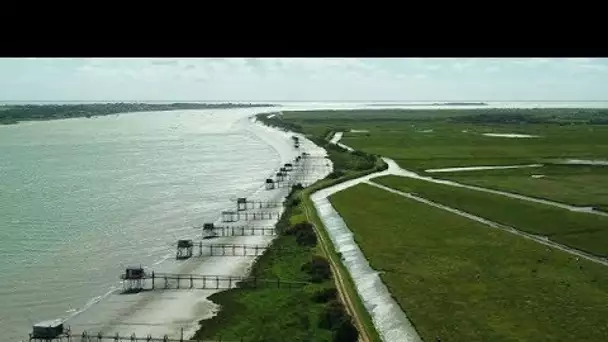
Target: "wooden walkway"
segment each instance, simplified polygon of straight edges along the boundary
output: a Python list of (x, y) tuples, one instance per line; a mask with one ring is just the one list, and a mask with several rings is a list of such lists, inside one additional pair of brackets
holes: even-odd
[[(245, 236), (264, 235), (273, 236), (277, 234), (275, 227), (265, 227), (243, 226), (214, 226), (213, 229), (207, 229), (203, 232), (210, 232), (215, 233), (217, 237), (232, 236)], [(194, 227), (197, 228), (202, 228), (200, 227)]]
[[(69, 332), (54, 338), (35, 338), (30, 335), (29, 340), (31, 342), (101, 342), (105, 341), (122, 342), (133, 342), (137, 341), (158, 342), (238, 342), (235, 340), (222, 340), (224, 339), (216, 340), (193, 340), (181, 338), (169, 338), (166, 334), (162, 337), (154, 337), (150, 335), (137, 337), (135, 334), (128, 336), (122, 336), (118, 334), (112, 335), (105, 335), (100, 332), (96, 334), (90, 334), (85, 331), (80, 334), (73, 334)], [(248, 341), (244, 338), (237, 341), (243, 342)], [(183, 334), (183, 328), (182, 330), (182, 336)]]
[(278, 219), (281, 213), (278, 211), (274, 212), (270, 211), (266, 212), (254, 212), (232, 211), (223, 211), (222, 214), (222, 222), (226, 223), (231, 222), (244, 221), (263, 220), (267, 220)]
[(283, 202), (271, 201), (251, 200), (250, 200), (243, 201), (237, 201), (237, 210), (263, 209), (270, 208), (278, 208), (283, 206)]
[(199, 244), (199, 250), (198, 257), (211, 256), (258, 256), (262, 254), (269, 247), (264, 245), (242, 244), (203, 244), (201, 241)]
[(123, 293), (129, 293), (161, 289), (230, 289), (236, 287), (289, 289), (302, 287), (310, 283), (306, 281), (289, 281), (278, 278), (273, 279), (261, 278), (253, 276), (207, 275), (160, 273), (151, 272), (153, 273), (145, 273), (143, 277), (136, 279), (126, 279), (122, 276), (123, 282)]

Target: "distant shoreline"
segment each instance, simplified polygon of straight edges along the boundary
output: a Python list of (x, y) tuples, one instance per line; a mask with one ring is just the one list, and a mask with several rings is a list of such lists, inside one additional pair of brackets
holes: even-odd
[(233, 103), (180, 103), (156, 104), (137, 102), (131, 103), (101, 103), (79, 104), (22, 104), (12, 105), (8, 104), (0, 105), (0, 125), (5, 125), (16, 124), (26, 121), (43, 121), (76, 118), (89, 118), (97, 116), (152, 111), (162, 111), (204, 109), (254, 108), (257, 107), (273, 107), (277, 105), (273, 104)]
[(485, 102), (436, 102), (432, 103), (373, 103), (368, 106), (378, 107), (391, 106), (413, 106), (411, 107), (418, 106), (488, 106), (489, 104)]

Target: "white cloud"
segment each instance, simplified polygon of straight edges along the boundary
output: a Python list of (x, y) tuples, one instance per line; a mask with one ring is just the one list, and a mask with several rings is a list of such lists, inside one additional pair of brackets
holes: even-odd
[(450, 61), (449, 62), (454, 70), (459, 71), (463, 71), (470, 68), (474, 67), (479, 63), (478, 59), (454, 59)]
[[(7, 99), (28, 99), (85, 100), (111, 99), (204, 100), (373, 100), (386, 99), (403, 100), (478, 99), (503, 98), (507, 95), (515, 99), (527, 96), (551, 99), (551, 94), (556, 94), (555, 99), (588, 97), (608, 86), (606, 59), (490, 58), (408, 58), (404, 59), (330, 58), (187, 58), (157, 59), (131, 58), (97, 59), (22, 59), (0, 60), (0, 73), (4, 76), (0, 85), (0, 95)], [(540, 90), (538, 84), (544, 84), (546, 89)]]
[(580, 63), (587, 63), (592, 62), (595, 60), (591, 58), (584, 58), (580, 57), (582, 58), (565, 58), (564, 60), (569, 62)]

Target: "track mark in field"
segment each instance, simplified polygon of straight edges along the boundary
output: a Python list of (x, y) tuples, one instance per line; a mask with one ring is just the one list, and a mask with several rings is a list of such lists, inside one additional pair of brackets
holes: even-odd
[(545, 245), (556, 248), (571, 254), (584, 258), (593, 262), (608, 266), (608, 259), (591, 255), (591, 254), (572, 248), (563, 245), (552, 241), (546, 237), (528, 233), (518, 230), (515, 228), (497, 223), (478, 216), (443, 205), (414, 195), (397, 190), (369, 181), (365, 181), (366, 184), (373, 186), (422, 203), (441, 209), (495, 228), (503, 230)]

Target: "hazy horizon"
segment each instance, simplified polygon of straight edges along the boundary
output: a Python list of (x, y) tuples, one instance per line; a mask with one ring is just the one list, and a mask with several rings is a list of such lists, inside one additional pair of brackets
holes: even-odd
[(208, 102), (475, 102), (576, 102), (608, 101), (608, 94), (604, 90), (608, 85), (608, 59), (604, 58), (7, 58), (0, 60), (0, 102), (131, 102), (135, 101)]
[(252, 104), (261, 103), (271, 104), (280, 103), (394, 103), (413, 104), (446, 103), (450, 102), (455, 103), (539, 103), (547, 102), (554, 103), (579, 103), (602, 102), (608, 102), (608, 100), (426, 100), (422, 101), (384, 100), (369, 101), (363, 100), (285, 100), (281, 101), (275, 100), (200, 100), (176, 100), (157, 100), (135, 99), (133, 100), (119, 99), (117, 100), (0, 100), (0, 104), (11, 103), (254, 103)]

